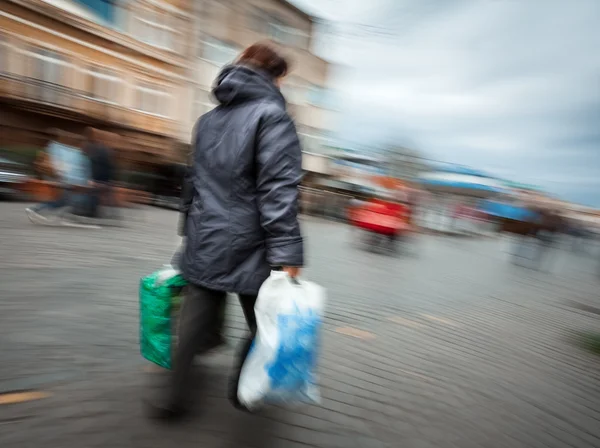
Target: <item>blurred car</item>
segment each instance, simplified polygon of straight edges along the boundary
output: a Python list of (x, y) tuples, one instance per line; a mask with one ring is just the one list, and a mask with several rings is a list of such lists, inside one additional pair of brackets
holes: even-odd
[(23, 192), (22, 187), (29, 177), (26, 173), (25, 165), (0, 156), (0, 196), (7, 197), (19, 197)]

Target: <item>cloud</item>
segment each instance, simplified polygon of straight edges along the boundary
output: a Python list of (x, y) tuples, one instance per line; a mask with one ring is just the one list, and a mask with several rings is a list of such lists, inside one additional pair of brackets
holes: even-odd
[[(521, 182), (534, 183), (566, 198), (600, 206), (600, 190), (596, 179), (600, 178), (600, 56), (600, 32), (597, 24), (600, 18), (600, 2), (593, 0), (564, 1), (470, 0), (373, 0), (367, 3), (350, 0), (341, 9), (338, 0), (303, 0), (296, 3), (342, 22), (363, 23), (372, 28), (343, 25), (331, 28), (337, 32), (324, 34), (326, 57), (342, 64), (346, 69), (338, 71), (333, 81), (335, 88), (341, 91), (339, 135), (345, 140), (377, 145), (391, 140), (409, 141), (432, 158), (467, 164), (483, 169), (490, 167), (494, 172)], [(383, 28), (389, 30), (385, 35), (372, 31)]]

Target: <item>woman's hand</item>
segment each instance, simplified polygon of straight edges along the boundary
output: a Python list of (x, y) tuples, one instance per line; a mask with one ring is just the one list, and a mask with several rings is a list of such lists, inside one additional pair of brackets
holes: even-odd
[(287, 267), (285, 266), (281, 268), (283, 272), (287, 273), (290, 277), (291, 278), (295, 278), (300, 274), (301, 268), (297, 267)]

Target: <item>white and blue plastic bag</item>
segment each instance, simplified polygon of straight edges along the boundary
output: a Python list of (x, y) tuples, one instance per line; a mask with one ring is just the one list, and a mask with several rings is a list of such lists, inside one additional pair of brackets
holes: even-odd
[(319, 403), (320, 397), (316, 380), (316, 371), (325, 303), (325, 290), (314, 283), (292, 279), (284, 272), (273, 271), (261, 287), (255, 306), (257, 325), (257, 335), (242, 368), (238, 390), (238, 400), (249, 409), (255, 409), (266, 403), (274, 403), (292, 405), (304, 403)]

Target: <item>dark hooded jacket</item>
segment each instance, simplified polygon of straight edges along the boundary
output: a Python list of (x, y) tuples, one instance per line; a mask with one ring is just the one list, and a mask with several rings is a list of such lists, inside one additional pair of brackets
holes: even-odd
[(189, 282), (215, 290), (246, 294), (256, 294), (274, 266), (303, 266), (303, 242), (297, 217), (299, 192), (298, 188), (302, 174), (300, 145), (294, 124), (286, 111), (285, 101), (279, 90), (266, 74), (244, 66), (231, 66), (224, 69), (218, 77), (213, 93), (220, 105), (200, 118), (194, 130), (193, 149), (193, 162), (184, 191), (183, 212), (187, 210), (185, 224), (186, 243), (181, 262), (182, 273)]

